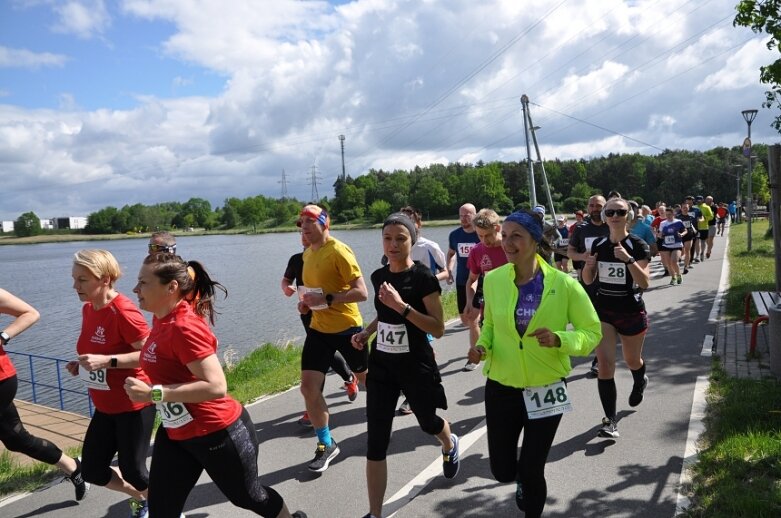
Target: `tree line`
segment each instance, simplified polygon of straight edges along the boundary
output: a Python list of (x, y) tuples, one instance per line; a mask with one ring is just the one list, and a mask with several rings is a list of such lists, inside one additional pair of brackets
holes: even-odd
[[(371, 169), (364, 175), (337, 180), (334, 185), (334, 197), (314, 200), (328, 209), (334, 222), (380, 222), (391, 212), (409, 204), (419, 208), (426, 218), (453, 218), (461, 204), (469, 202), (479, 208), (491, 207), (501, 214), (530, 205), (528, 164), (524, 162), (479, 162), (472, 164), (433, 164), (408, 170), (387, 171)], [(732, 148), (721, 147), (706, 151), (667, 150), (657, 155), (619, 154), (580, 160), (545, 160), (543, 164), (557, 212), (571, 212), (586, 208), (588, 197), (614, 190), (641, 203), (652, 205), (657, 201), (678, 202), (688, 195), (712, 195), (716, 201), (731, 201), (737, 198), (737, 174), (741, 175), (741, 191), (745, 197), (748, 180), (746, 172), (747, 160), (738, 146)], [(212, 208), (210, 202), (201, 198), (192, 198), (184, 203), (170, 202), (148, 205), (139, 204), (104, 208), (90, 214), (85, 232), (93, 234), (139, 232), (197, 227), (209, 230), (252, 229), (292, 225), (303, 202), (292, 198), (274, 198), (258, 195), (241, 199), (234, 197), (226, 199), (221, 207)], [(758, 144), (753, 147), (752, 188), (755, 201), (762, 206), (768, 202), (767, 145)], [(19, 236), (40, 233), (40, 224), (33, 224), (35, 213), (29, 212), (19, 217), (15, 231)], [(534, 164), (537, 202), (545, 201), (540, 164)]]

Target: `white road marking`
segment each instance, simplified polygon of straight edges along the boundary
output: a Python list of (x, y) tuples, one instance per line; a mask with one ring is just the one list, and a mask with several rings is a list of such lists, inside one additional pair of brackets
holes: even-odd
[(705, 429), (703, 420), (707, 406), (706, 395), (709, 385), (709, 380), (707, 376), (699, 376), (695, 386), (685, 449), (682, 469), (677, 490), (677, 494), (675, 516), (680, 516), (691, 503), (690, 501), (691, 467), (698, 461), (698, 452), (697, 445), (700, 436)]
[(703, 342), (702, 349), (700, 355), (706, 357), (711, 357), (713, 353), (713, 349), (714, 337), (713, 335), (705, 335)]
[(708, 320), (709, 323), (715, 323), (719, 321), (720, 317), (720, 313), (726, 291), (729, 286), (729, 276), (730, 268), (728, 255), (729, 237), (729, 231), (726, 231), (724, 235), (724, 249), (723, 264), (718, 288)]
[[(383, 515), (389, 518), (393, 517), (399, 511), (407, 504), (415, 498), (435, 477), (442, 474), (442, 456), (440, 453), (435, 460), (415, 477), (392, 496), (383, 505)], [(465, 452), (478, 440), (486, 433), (486, 422), (484, 418), (466, 435), (459, 438), (459, 458), (463, 460)]]

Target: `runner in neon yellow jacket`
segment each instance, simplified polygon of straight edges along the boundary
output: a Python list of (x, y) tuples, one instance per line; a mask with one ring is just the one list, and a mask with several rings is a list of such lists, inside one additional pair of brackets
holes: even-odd
[[(588, 356), (595, 348), (601, 338), (601, 326), (597, 314), (586, 293), (576, 280), (550, 266), (538, 255), (536, 259), (544, 277), (543, 297), (528, 327), (530, 331), (544, 326), (554, 331), (561, 341), (559, 348), (541, 347), (535, 338), (526, 334), (522, 339), (518, 334), (515, 323), (515, 310), (518, 299), (518, 291), (515, 287), (515, 272), (513, 264), (507, 264), (487, 274), (484, 283), (485, 305), (485, 318), (477, 345), (486, 349), (483, 372), (485, 376), (504, 385), (520, 388), (550, 384), (567, 376), (571, 370), (570, 356)], [(565, 330), (570, 321), (575, 330)]]
[[(537, 252), (550, 252), (548, 243), (543, 237), (542, 219), (531, 212), (519, 211), (508, 215), (502, 225), (502, 245), (509, 263), (487, 273), (484, 283), (485, 311), (482, 331), (475, 347), (470, 349), (469, 360), (476, 363), (484, 358), (486, 426), (491, 472), (498, 482), (516, 482), (516, 504), (528, 518), (541, 517), (547, 495), (547, 486), (544, 472), (548, 454), (563, 414), (572, 410), (565, 379), (571, 370), (570, 355), (587, 356), (601, 340), (601, 324), (587, 294), (576, 280), (549, 265)], [(523, 438), (519, 457), (517, 444), (523, 430)], [(575, 330), (566, 330), (570, 322)]]

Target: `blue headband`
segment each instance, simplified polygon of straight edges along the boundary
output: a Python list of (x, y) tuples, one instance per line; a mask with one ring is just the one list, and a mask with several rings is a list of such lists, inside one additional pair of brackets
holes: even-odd
[(520, 225), (529, 232), (534, 241), (538, 243), (542, 240), (543, 234), (543, 230), (541, 222), (535, 217), (526, 212), (520, 211), (512, 213), (505, 218), (504, 222), (513, 222)]

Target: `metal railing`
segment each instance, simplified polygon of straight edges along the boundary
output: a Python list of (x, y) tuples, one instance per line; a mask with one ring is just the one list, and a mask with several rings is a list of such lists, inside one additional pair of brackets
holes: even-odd
[(68, 360), (40, 355), (18, 352), (5, 349), (5, 352), (13, 358), (18, 357), (21, 361), (14, 360), (14, 365), (17, 371), (17, 378), (20, 385), (17, 397), (26, 400), (30, 399), (34, 403), (83, 414), (86, 407), (88, 414), (91, 418), (94, 410), (92, 401), (86, 389), (78, 377), (62, 376)]

